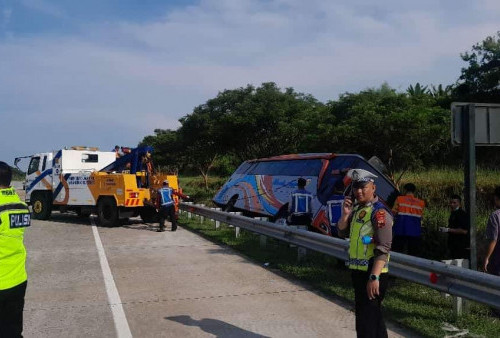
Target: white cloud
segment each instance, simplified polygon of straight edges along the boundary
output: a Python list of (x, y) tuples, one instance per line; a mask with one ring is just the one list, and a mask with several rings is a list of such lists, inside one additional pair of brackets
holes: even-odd
[[(203, 0), (197, 5), (175, 10), (166, 14), (162, 20), (137, 24), (123, 22), (81, 27), (86, 36), (38, 37), (0, 41), (0, 119), (21, 127), (29, 136), (19, 141), (22, 145), (0, 148), (0, 158), (38, 151), (76, 144), (111, 146), (115, 144), (133, 145), (157, 128), (177, 128), (178, 119), (222, 90), (270, 81), (311, 94), (322, 100), (335, 99), (339, 93), (377, 86), (387, 80), (390, 85), (403, 89), (416, 82), (427, 84), (450, 84), (457, 80), (462, 64), (458, 55), (498, 29), (497, 20), (500, 10), (494, 1), (484, 1), (475, 5), (468, 4), (465, 10), (473, 10), (479, 21), (453, 21), (456, 16), (469, 14), (456, 9), (441, 8), (431, 1), (411, 5), (394, 0), (368, 5), (363, 1), (355, 1), (349, 5), (317, 0), (306, 2), (298, 0), (254, 1), (219, 1)], [(24, 4), (53, 15), (66, 15), (61, 11), (40, 0), (24, 0)], [(6, 138), (18, 137), (19, 129), (7, 130)]]

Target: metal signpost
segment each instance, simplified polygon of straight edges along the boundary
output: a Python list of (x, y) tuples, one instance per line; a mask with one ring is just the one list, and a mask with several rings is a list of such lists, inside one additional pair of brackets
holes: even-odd
[(452, 119), (451, 138), (453, 145), (458, 145), (463, 144), (464, 154), (464, 185), (465, 189), (464, 193), (465, 207), (468, 217), (468, 223), (470, 227), (470, 251), (471, 269), (477, 270), (476, 229), (476, 169), (475, 146), (500, 146), (500, 104), (466, 103), (455, 102), (451, 104)]

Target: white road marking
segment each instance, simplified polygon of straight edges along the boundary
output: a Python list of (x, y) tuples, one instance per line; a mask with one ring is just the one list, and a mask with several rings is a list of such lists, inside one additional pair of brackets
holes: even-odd
[(119, 294), (114, 281), (105, 253), (93, 216), (91, 218), (92, 230), (93, 232), (103, 274), (107, 294), (109, 303), (111, 309), (118, 338), (128, 338), (132, 336), (126, 317)]

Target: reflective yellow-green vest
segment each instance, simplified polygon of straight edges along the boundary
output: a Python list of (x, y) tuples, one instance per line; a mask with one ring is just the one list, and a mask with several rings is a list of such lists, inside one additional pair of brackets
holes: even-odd
[[(380, 202), (375, 202), (375, 204), (370, 204), (366, 206), (360, 206), (354, 210), (350, 225), (350, 231), (349, 256), (348, 265), (350, 269), (362, 271), (368, 271), (368, 267), (370, 263), (370, 259), (374, 258), (374, 252), (375, 244), (373, 240), (368, 244), (363, 244), (362, 238), (365, 236), (374, 237), (374, 230), (371, 219), (374, 210), (378, 209)], [(382, 270), (382, 274), (388, 272), (387, 263)]]
[(25, 227), (29, 226), (31, 221), (28, 206), (21, 201), (13, 188), (0, 189), (0, 285), (0, 290), (9, 289), (18, 285), (27, 280), (27, 275), (25, 267), (26, 255), (26, 251), (23, 241)]

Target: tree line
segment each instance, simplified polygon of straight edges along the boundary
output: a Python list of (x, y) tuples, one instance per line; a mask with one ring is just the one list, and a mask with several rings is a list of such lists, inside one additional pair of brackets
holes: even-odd
[[(473, 46), (471, 50), (459, 55), (466, 64), (461, 70), (461, 75), (454, 84), (429, 86), (418, 83), (410, 85), (405, 92), (399, 92), (385, 83), (377, 88), (371, 88), (355, 93), (344, 93), (336, 100), (321, 102), (309, 94), (299, 93), (292, 88), (281, 89), (273, 82), (263, 83), (257, 87), (252, 85), (220, 92), (217, 96), (200, 105), (179, 120), (181, 125), (178, 129), (155, 129), (153, 135), (146, 136), (141, 143), (153, 146), (155, 150), (155, 165), (174, 171), (199, 172), (207, 182), (209, 173), (228, 175), (244, 160), (290, 153), (327, 152), (360, 154), (367, 158), (377, 156), (388, 165), (390, 172), (461, 163), (462, 150), (458, 147), (452, 147), (450, 140), (451, 113), (450, 106), (452, 101), (475, 102), (500, 102), (500, 31)], [(500, 156), (494, 148), (479, 148), (477, 152), (478, 165), (493, 166), (500, 164)]]

